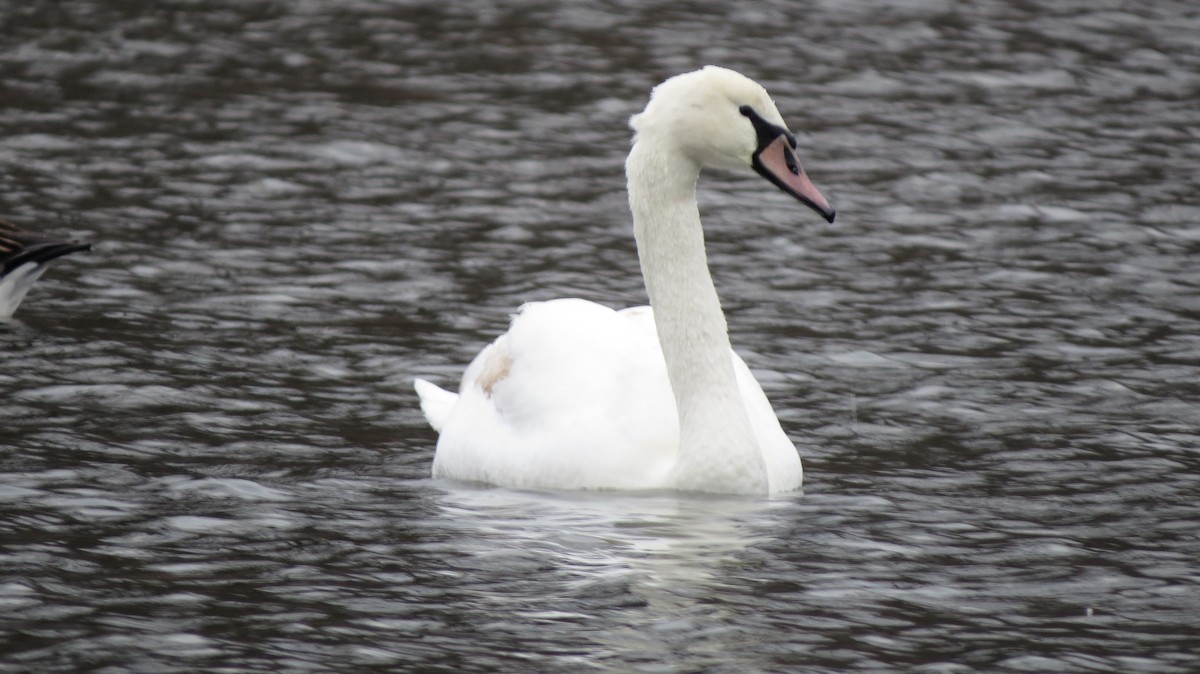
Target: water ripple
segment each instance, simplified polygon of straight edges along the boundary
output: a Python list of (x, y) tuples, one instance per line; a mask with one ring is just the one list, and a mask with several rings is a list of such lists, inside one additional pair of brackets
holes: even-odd
[[(85, 1), (0, 8), (0, 72), (7, 109), (0, 121), (0, 216), (94, 242), (94, 250), (51, 269), (0, 335), (0, 629), (0, 671), (327, 671), (1192, 672), (1196, 657), (1200, 394), (1200, 206), (1196, 205), (1197, 14), (1181, 2), (879, 3), (861, 1), (717, 7), (671, 3), (229, 3), (212, 0), (147, 7)], [(429, 481), (434, 436), (421, 419), (409, 381), (418, 374), (449, 384), (522, 302), (572, 294), (622, 307), (645, 302), (622, 189), (628, 118), (660, 78), (710, 61), (736, 67), (767, 84), (797, 133), (809, 173), (840, 209), (837, 226), (823, 226), (749, 175), (706, 175), (699, 188), (713, 269), (736, 346), (759, 377), (806, 462), (805, 494), (767, 501), (670, 495), (534, 494)]]

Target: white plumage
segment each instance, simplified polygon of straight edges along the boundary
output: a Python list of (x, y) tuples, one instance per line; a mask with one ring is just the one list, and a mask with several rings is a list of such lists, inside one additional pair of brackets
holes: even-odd
[(440, 434), (432, 470), (433, 476), (520, 488), (649, 490), (660, 489), (763, 495), (799, 489), (803, 477), (800, 459), (751, 371), (730, 347), (724, 317), (709, 273), (694, 188), (702, 167), (753, 169), (832, 221), (833, 210), (799, 168), (794, 141), (764, 88), (735, 72), (713, 66), (669, 79), (655, 89), (645, 110), (630, 121), (637, 134), (626, 167), (637, 245), (651, 306), (618, 311), (577, 298), (525, 304), (509, 327), (468, 366), (456, 395), (419, 378), (415, 383), (426, 418)]

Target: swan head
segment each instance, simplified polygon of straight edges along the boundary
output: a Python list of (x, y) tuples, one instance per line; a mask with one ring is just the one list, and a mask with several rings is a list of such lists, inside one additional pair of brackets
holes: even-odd
[(631, 117), (630, 124), (636, 133), (635, 140), (652, 137), (666, 143), (701, 167), (728, 169), (751, 168), (781, 189), (815, 210), (831, 223), (835, 217), (835, 210), (807, 177), (796, 154), (797, 140), (788, 129), (771, 97), (761, 85), (735, 71), (715, 66), (707, 66), (702, 69), (672, 77), (655, 87), (644, 111)]

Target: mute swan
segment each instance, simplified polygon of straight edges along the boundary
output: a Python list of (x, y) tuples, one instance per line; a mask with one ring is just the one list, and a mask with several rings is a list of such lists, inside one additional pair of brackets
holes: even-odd
[(626, 163), (629, 199), (641, 267), (651, 306), (616, 311), (578, 298), (524, 304), (506, 332), (485, 348), (466, 369), (457, 395), (418, 378), (414, 384), (427, 420), (439, 433), (432, 476), (518, 488), (643, 490), (658, 489), (737, 494), (769, 494), (797, 490), (802, 483), (802, 463), (754, 376), (731, 348), (725, 321), (707, 264), (695, 190), (701, 168), (752, 169), (832, 222), (836, 213), (804, 173), (795, 154), (796, 142), (764, 88), (733, 70), (710, 66), (671, 78), (654, 89), (646, 109), (630, 119), (636, 137)]
[(81, 251), (90, 250), (90, 244), (64, 241), (43, 237), (24, 231), (12, 224), (0, 220), (0, 320), (9, 319), (17, 309), (32, 286), (46, 270), (49, 263), (62, 256)]

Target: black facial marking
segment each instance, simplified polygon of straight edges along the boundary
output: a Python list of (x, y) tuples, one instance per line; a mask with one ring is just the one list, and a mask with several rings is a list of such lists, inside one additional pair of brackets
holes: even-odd
[(760, 151), (776, 138), (781, 135), (785, 136), (790, 146), (794, 149), (798, 146), (795, 137), (784, 128), (766, 121), (750, 105), (741, 105), (738, 110), (751, 121), (757, 135), (758, 148)]

